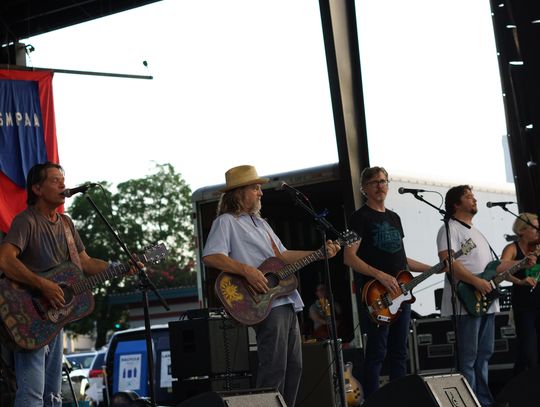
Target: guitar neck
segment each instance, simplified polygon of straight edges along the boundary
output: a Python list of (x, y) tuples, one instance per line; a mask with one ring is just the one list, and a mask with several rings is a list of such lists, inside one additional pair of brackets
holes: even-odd
[[(317, 250), (291, 264), (288, 264), (281, 269), (276, 273), (281, 280), (288, 278), (300, 269), (306, 266), (315, 261), (323, 259), (325, 256), (325, 247)], [(334, 241), (342, 247), (347, 244), (347, 240), (341, 237)]]
[[(443, 260), (436, 265), (431, 268), (427, 271), (422, 273), (407, 283), (405, 285), (406, 290), (409, 291), (429, 277), (434, 274), (439, 272), (447, 266)], [(461, 249), (453, 255), (451, 259), (455, 260), (464, 254), (462, 249)]]
[(109, 266), (106, 270), (102, 272), (81, 280), (71, 286), (73, 291), (76, 295), (86, 291), (92, 290), (95, 286), (113, 278), (122, 276), (128, 272), (129, 272), (130, 268), (128, 265), (122, 264), (114, 266)]
[(496, 286), (498, 286), (503, 280), (519, 271), (528, 262), (528, 258), (526, 257), (515, 264), (504, 272), (500, 273), (497, 273), (493, 279), (492, 279)]
[(315, 261), (322, 259), (324, 256), (323, 249), (318, 249), (320, 250), (315, 251), (291, 264), (288, 264), (281, 269), (276, 273), (281, 280), (286, 279), (292, 275), (297, 271), (302, 268), (310, 264)]

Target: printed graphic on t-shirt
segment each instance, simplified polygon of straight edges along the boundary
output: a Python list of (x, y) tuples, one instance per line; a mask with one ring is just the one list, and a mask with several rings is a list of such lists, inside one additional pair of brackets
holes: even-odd
[(402, 241), (401, 236), (398, 229), (397, 229), (385, 221), (379, 224), (374, 224), (373, 235), (373, 243), (375, 247), (382, 251), (389, 253), (395, 253), (402, 249)]

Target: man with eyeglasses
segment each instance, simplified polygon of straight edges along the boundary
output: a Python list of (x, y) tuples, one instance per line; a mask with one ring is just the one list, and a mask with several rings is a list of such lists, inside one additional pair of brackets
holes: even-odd
[(399, 290), (399, 285), (395, 277), (399, 271), (406, 269), (417, 272), (429, 271), (430, 266), (406, 257), (403, 242), (404, 233), (399, 215), (384, 206), (388, 191), (388, 172), (382, 167), (365, 168), (361, 175), (362, 192), (366, 199), (365, 204), (351, 215), (349, 227), (357, 233), (360, 238), (358, 242), (344, 249), (344, 263), (355, 271), (355, 282), (362, 330), (368, 337), (365, 351), (364, 376), (361, 380), (366, 398), (378, 389), (380, 372), (387, 352), (390, 360), (389, 379), (393, 380), (406, 375), (407, 342), (410, 318), (410, 304), (406, 303), (402, 304), (402, 311), (392, 325), (379, 326), (371, 321), (366, 305), (361, 302), (362, 287), (370, 279), (376, 279), (395, 295)]

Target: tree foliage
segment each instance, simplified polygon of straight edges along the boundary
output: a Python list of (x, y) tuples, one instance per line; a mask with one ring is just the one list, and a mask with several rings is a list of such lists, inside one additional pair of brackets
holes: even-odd
[[(193, 269), (194, 248), (193, 229), (191, 218), (191, 190), (182, 177), (171, 164), (156, 164), (153, 172), (148, 176), (138, 179), (134, 179), (118, 184), (116, 193), (110, 192), (110, 183), (102, 182), (103, 193), (91, 193), (91, 198), (132, 253), (141, 253), (146, 246), (153, 245), (161, 242), (165, 243), (169, 252), (165, 260), (157, 265), (148, 266), (144, 269), (158, 289), (194, 284), (195, 276)], [(90, 256), (113, 261), (121, 260), (126, 263), (127, 258), (120, 246), (85, 196), (77, 196), (67, 211), (73, 220)], [(95, 326), (97, 330), (96, 348), (104, 344), (107, 332), (113, 329), (115, 323), (125, 319), (125, 310), (120, 307), (110, 307), (106, 301), (109, 294), (135, 291), (138, 286), (138, 276), (130, 276), (123, 279), (112, 280), (104, 283), (93, 292), (96, 305), (93, 313), (88, 317), (69, 325), (68, 329), (80, 334), (91, 332)]]

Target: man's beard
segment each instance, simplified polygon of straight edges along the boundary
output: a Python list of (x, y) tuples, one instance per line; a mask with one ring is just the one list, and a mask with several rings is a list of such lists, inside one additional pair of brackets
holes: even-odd
[(249, 211), (249, 213), (253, 214), (257, 214), (260, 212), (262, 205), (260, 200), (257, 200), (252, 206)]

